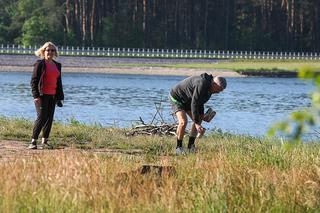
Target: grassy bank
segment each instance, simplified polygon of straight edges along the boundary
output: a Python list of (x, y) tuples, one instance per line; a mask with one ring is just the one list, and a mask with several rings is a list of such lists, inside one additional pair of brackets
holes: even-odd
[[(317, 70), (320, 70), (320, 61), (314, 61), (292, 60), (283, 61), (275, 60), (222, 60), (220, 61), (215, 61), (212, 63), (190, 63), (158, 64), (143, 64), (146, 66), (155, 66), (173, 68), (180, 68), (203, 69), (223, 69), (237, 71), (251, 71), (255, 70), (257, 71), (261, 70), (278, 71), (276, 70), (283, 71), (296, 71), (306, 66), (313, 67)], [(115, 66), (128, 66), (128, 64), (115, 64)], [(130, 66), (141, 66), (141, 64), (130, 64)]]
[[(192, 64), (188, 67), (210, 68), (217, 69), (225, 69), (237, 71), (244, 70), (277, 70), (296, 71), (303, 67), (307, 65), (313, 67), (318, 68), (316, 69), (320, 70), (320, 62), (318, 61), (277, 61), (269, 60), (271, 61), (263, 60), (256, 60), (252, 61), (248, 60), (244, 61), (233, 60), (231, 61), (222, 61), (217, 63), (207, 64)], [(186, 65), (182, 64), (177, 64), (173, 66), (176, 67), (183, 67)]]
[[(124, 130), (104, 128), (98, 125), (94, 126), (86, 126), (73, 120), (69, 125), (54, 123), (51, 140), (55, 146), (55, 150), (38, 152), (34, 155), (20, 155), (9, 160), (0, 160), (0, 206), (1, 212), (114, 212), (219, 212), (223, 211), (234, 212), (320, 212), (320, 144), (309, 143), (300, 145), (289, 150), (283, 148), (281, 144), (275, 141), (269, 141), (265, 139), (216, 133), (203, 138), (198, 144), (199, 153), (176, 157), (172, 154), (174, 149), (174, 137), (149, 137), (145, 136), (129, 137), (124, 136)], [(22, 143), (29, 141), (32, 125), (30, 121), (23, 120), (0, 118), (0, 140), (18, 140)], [(173, 174), (161, 174), (155, 173), (141, 174), (138, 169), (145, 164), (171, 166), (176, 170)], [(117, 155), (105, 152), (91, 152), (97, 148), (117, 150)], [(70, 149), (56, 149), (63, 147), (73, 147)]]

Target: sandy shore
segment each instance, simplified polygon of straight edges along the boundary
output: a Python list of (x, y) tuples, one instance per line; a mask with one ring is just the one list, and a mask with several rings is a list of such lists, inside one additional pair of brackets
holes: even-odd
[[(209, 74), (222, 76), (227, 77), (243, 77), (243, 76), (233, 71), (223, 70), (208, 70), (198, 69), (176, 68), (172, 68), (150, 67), (110, 67), (100, 68), (102, 67), (96, 68), (90, 67), (63, 67), (63, 72), (68, 73), (68, 72), (75, 73), (95, 73), (118, 74), (132, 74), (155, 75), (164, 75), (181, 76), (185, 76), (198, 75), (205, 72)], [(0, 66), (0, 72), (32, 72), (33, 67), (29, 66), (30, 67), (20, 66)]]
[[(62, 63), (63, 67), (63, 72), (86, 73), (98, 73), (121, 74), (132, 74), (155, 75), (174, 75), (183, 76), (198, 75), (204, 72), (214, 75), (220, 75), (226, 77), (243, 77), (236, 72), (228, 70), (206, 69), (171, 68), (161, 67), (151, 65), (183, 63), (217, 63), (217, 61), (211, 60), (194, 60), (166, 59), (152, 59), (130, 58), (113, 58), (91, 57), (73, 57), (61, 56), (56, 60)], [(33, 63), (38, 59), (34, 56), (30, 55), (0, 55), (0, 71), (5, 72), (32, 72), (33, 68)], [(139, 66), (130, 66), (130, 64), (134, 64)]]

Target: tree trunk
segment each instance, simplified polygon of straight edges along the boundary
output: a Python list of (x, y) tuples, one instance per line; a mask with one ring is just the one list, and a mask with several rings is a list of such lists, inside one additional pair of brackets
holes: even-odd
[(164, 30), (164, 36), (165, 46), (168, 46), (168, 20), (167, 5), (167, 0), (164, 0), (164, 12), (163, 10), (164, 17), (164, 21), (165, 25)]
[(146, 24), (146, 18), (147, 14), (146, 16), (147, 10), (147, 5), (146, 0), (143, 0), (143, 24), (142, 22), (143, 31), (145, 34)]
[(179, 14), (179, 1), (176, 1), (175, 8), (174, 23), (174, 45), (177, 45), (178, 40), (179, 38), (178, 39), (179, 35), (178, 37), (179, 33), (178, 30)]
[(69, 24), (70, 17), (70, 0), (66, 0), (66, 13), (65, 18), (66, 28), (66, 32), (69, 33), (70, 31), (70, 25), (69, 27), (70, 23)]
[(80, 3), (82, 3), (78, 1), (80, 0), (74, 0), (74, 8), (75, 22), (73, 30), (74, 28), (75, 30), (77, 40), (81, 41), (81, 25), (80, 21), (82, 16)]
[(93, 1), (92, 4), (91, 16), (90, 23), (90, 34), (91, 44), (93, 47), (94, 35), (94, 28), (95, 30), (94, 26), (95, 22), (93, 21), (95, 20), (96, 0), (91, 0)]
[[(225, 27), (224, 40), (224, 49), (228, 49), (229, 47), (229, 39), (230, 41), (229, 29), (230, 15), (232, 14), (233, 10), (233, 8), (229, 5), (231, 5), (230, 1), (229, 0), (225, 2), (225, 24), (224, 29)], [(232, 10), (230, 9), (232, 8)]]
[(205, 9), (204, 16), (204, 24), (203, 28), (204, 26), (203, 35), (203, 48), (206, 49), (207, 45), (207, 30), (208, 14), (208, 0), (205, 0), (205, 6), (204, 11)]
[(133, 27), (137, 26), (136, 25), (136, 16), (138, 9), (138, 5), (137, 0), (134, 0), (134, 4), (133, 8), (134, 6), (132, 18), (133, 23)]
[(290, 25), (293, 32), (295, 29), (295, 24), (294, 26), (295, 20), (294, 21), (295, 17), (295, 0), (292, 0), (291, 5), (291, 15), (290, 13), (291, 17), (291, 24)]
[(195, 16), (196, 18), (195, 13), (195, 1), (193, 0), (191, 0), (189, 9), (190, 13), (190, 39), (189, 41), (193, 47), (196, 39), (196, 23)]
[(144, 39), (143, 45), (144, 49), (148, 44), (148, 41), (147, 26), (147, 0), (143, 0), (143, 19), (142, 24)]
[(318, 0), (315, 0), (313, 5), (315, 5), (314, 8), (313, 26), (313, 51), (320, 51), (320, 42), (319, 44), (320, 36), (320, 29), (319, 24), (320, 26), (320, 20), (319, 16), (320, 16), (319, 12), (320, 8), (320, 4)]
[(86, 12), (86, 0), (82, 0), (82, 43), (85, 44), (86, 40), (86, 19), (87, 21)]

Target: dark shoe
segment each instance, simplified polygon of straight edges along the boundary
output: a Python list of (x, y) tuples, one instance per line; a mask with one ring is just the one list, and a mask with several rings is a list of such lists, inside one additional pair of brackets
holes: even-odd
[(44, 141), (42, 144), (42, 149), (53, 149), (52, 145), (49, 144), (48, 141)]

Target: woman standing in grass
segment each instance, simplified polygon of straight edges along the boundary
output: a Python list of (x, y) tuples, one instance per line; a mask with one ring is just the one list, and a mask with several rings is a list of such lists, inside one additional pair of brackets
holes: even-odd
[(49, 135), (51, 130), (55, 108), (55, 105), (62, 107), (64, 96), (61, 78), (61, 64), (55, 61), (54, 58), (58, 56), (57, 47), (51, 42), (47, 42), (35, 52), (35, 55), (42, 59), (36, 61), (33, 72), (31, 80), (31, 87), (35, 105), (37, 113), (37, 118), (34, 124), (31, 143), (28, 148), (31, 149), (37, 149), (37, 140), (42, 129), (42, 143), (43, 147), (51, 148), (48, 142)]

